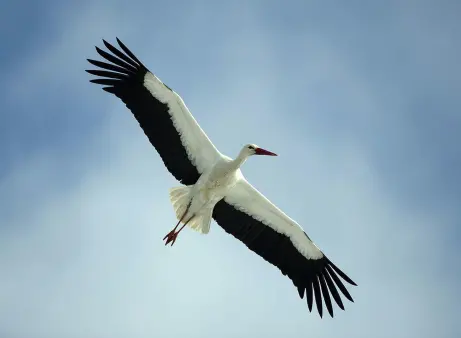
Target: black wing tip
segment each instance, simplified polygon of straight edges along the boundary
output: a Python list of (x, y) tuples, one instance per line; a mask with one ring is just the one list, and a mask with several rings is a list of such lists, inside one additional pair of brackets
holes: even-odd
[(104, 51), (101, 47), (95, 46), (97, 52), (106, 62), (96, 60), (88, 58), (86, 60), (91, 64), (97, 67), (99, 70), (84, 70), (91, 75), (95, 75), (99, 78), (90, 80), (90, 82), (98, 84), (112, 86), (109, 88), (102, 88), (108, 92), (113, 93), (115, 89), (112, 87), (133, 81), (137, 82), (141, 81), (148, 70), (136, 57), (121, 41), (118, 37), (115, 37), (121, 49), (118, 49), (104, 39), (101, 40), (108, 51)]
[[(115, 38), (116, 40), (119, 45), (122, 44), (123, 44), (122, 41), (118, 38), (120, 37), (115, 36)], [(111, 44), (109, 43), (108, 43), (106, 39), (103, 38), (101, 39), (104, 44), (106, 45), (107, 44)]]
[(298, 293), (301, 299), (305, 298), (304, 297), (305, 288), (301, 287), (297, 287)]
[[(98, 54), (110, 62), (114, 63), (113, 58), (120, 59), (117, 61), (124, 61), (128, 66), (146, 68), (139, 60), (126, 46), (117, 36), (116, 40), (121, 50), (117, 48), (110, 43), (105, 39), (103, 37), (102, 41), (104, 45), (109, 51), (114, 54), (109, 54), (105, 51), (100, 48), (99, 46), (95, 45), (95, 48)], [(87, 61), (91, 63), (96, 60), (87, 59)], [(107, 57), (108, 55), (111, 59), (108, 59)]]
[(121, 48), (126, 47), (124, 43), (117, 37), (116, 36), (116, 40), (119, 45)]
[(297, 288), (300, 298), (303, 299), (305, 294), (309, 312), (312, 312), (315, 302), (320, 318), (324, 318), (323, 303), (331, 318), (334, 318), (334, 308), (331, 298), (333, 298), (340, 309), (345, 311), (345, 307), (337, 288), (338, 288), (344, 296), (354, 304), (354, 300), (345, 287), (341, 282), (342, 279), (352, 285), (357, 286), (357, 284), (332, 263), (326, 256), (316, 261), (310, 261), (311, 264), (309, 273), (311, 277), (306, 280), (300, 282), (298, 278), (295, 284)]
[(330, 292), (331, 292), (327, 286), (324, 275), (322, 274), (318, 276), (318, 280), (319, 280), (322, 292), (325, 305), (332, 318), (333, 316), (333, 305), (331, 301)]
[(113, 45), (109, 43), (109, 42), (104, 39), (102, 39), (103, 44), (109, 49), (109, 48), (113, 47)]
[(340, 275), (343, 279), (345, 281), (349, 284), (354, 286), (358, 286), (357, 283), (355, 283), (350, 277), (349, 278), (346, 274), (342, 273)]
[(353, 280), (340, 269), (327, 257), (325, 256), (322, 258), (325, 260), (326, 264), (330, 266), (343, 280), (350, 284), (354, 286), (358, 286)]
[[(111, 45), (112, 46), (105, 38), (100, 39), (102, 40), (103, 44), (107, 46), (107, 45)], [(117, 42), (119, 45), (122, 44), (123, 44), (120, 39), (116, 36), (115, 38)]]
[(103, 51), (102, 50), (100, 47), (96, 46), (95, 47), (96, 51), (100, 54), (105, 52)]

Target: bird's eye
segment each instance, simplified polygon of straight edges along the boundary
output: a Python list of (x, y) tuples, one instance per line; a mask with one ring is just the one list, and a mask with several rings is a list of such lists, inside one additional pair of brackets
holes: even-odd
[(250, 149), (253, 150), (255, 149), (254, 146), (251, 145), (247, 147)]

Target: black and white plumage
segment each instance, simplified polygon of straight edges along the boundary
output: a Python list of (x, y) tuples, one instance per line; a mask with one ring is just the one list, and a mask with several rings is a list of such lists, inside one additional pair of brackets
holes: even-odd
[[(331, 262), (311, 240), (299, 225), (274, 205), (248, 182), (243, 176), (240, 167), (251, 155), (276, 155), (253, 144), (245, 145), (235, 159), (225, 156), (218, 151), (200, 127), (178, 94), (173, 91), (145, 67), (131, 51), (117, 38), (120, 50), (103, 40), (109, 53), (96, 47), (97, 52), (108, 62), (87, 60), (99, 69), (86, 71), (96, 77), (91, 82), (102, 85), (104, 90), (119, 97), (132, 112), (151, 143), (156, 149), (170, 173), (184, 185), (170, 189), (170, 198), (179, 223), (165, 238), (166, 244), (175, 242), (177, 234), (187, 225), (192, 229), (202, 233), (208, 233), (212, 218), (227, 232), (242, 242), (251, 250), (280, 269), (283, 274), (289, 277), (297, 288), (301, 299), (305, 294), (310, 312), (315, 301), (319, 315), (323, 316), (323, 303), (331, 316), (333, 316), (333, 299), (340, 308), (344, 309), (341, 295), (354, 302), (343, 282), (356, 285), (353, 281)], [(175, 231), (179, 224), (182, 224), (181, 230)]]

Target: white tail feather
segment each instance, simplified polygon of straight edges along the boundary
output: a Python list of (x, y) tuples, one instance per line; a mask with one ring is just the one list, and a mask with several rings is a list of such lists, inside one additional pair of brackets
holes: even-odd
[[(170, 188), (169, 192), (170, 202), (172, 203), (177, 219), (180, 220), (187, 208), (190, 202), (190, 197), (189, 193), (192, 187), (186, 186), (180, 186), (176, 187)], [(187, 224), (187, 226), (196, 231), (203, 234), (207, 234), (210, 229), (211, 220), (212, 216), (212, 211), (207, 210), (204, 214), (201, 213), (190, 220)], [(186, 216), (181, 223), (184, 224), (188, 218)]]
[(190, 189), (188, 186), (178, 186), (180, 187), (175, 187), (170, 189), (169, 192), (170, 201), (172, 204), (178, 220), (182, 217), (185, 212), (190, 201), (189, 193)]
[(207, 210), (206, 212), (195, 217), (187, 224), (190, 228), (202, 234), (206, 234), (210, 231), (211, 218), (212, 212)]

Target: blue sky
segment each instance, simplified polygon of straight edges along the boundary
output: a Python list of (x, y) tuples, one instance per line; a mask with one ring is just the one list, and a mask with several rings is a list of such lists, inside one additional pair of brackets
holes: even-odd
[[(281, 337), (313, 336), (320, 337), (460, 337), (461, 330), (455, 321), (460, 313), (460, 259), (461, 144), (461, 87), (459, 1), (407, 1), (403, 2), (277, 1), (140, 1), (135, 4), (123, 1), (12, 3), (0, 13), (1, 55), (0, 101), (2, 105), (0, 132), (0, 333), (4, 337)], [(249, 181), (303, 226), (324, 252), (360, 285), (350, 290), (355, 300), (332, 319), (310, 314), (290, 281), (214, 224), (208, 236), (189, 231), (181, 235), (173, 248), (165, 248), (162, 239), (176, 221), (168, 199), (168, 188), (176, 185), (127, 109), (116, 99), (88, 82), (86, 58), (97, 58), (93, 45), (100, 45), (102, 37), (113, 42), (117, 35), (152, 71), (183, 97), (191, 111), (219, 149), (233, 157), (244, 143), (256, 143), (279, 154), (278, 158), (248, 160), (243, 169)]]

